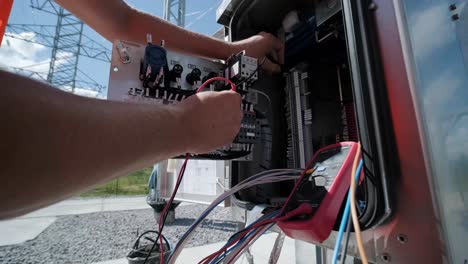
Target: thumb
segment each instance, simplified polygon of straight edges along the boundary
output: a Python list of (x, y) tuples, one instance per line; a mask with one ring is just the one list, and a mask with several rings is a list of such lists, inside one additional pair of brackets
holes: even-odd
[(262, 68), (268, 72), (273, 73), (277, 73), (281, 72), (281, 68), (280, 65), (273, 63), (268, 59), (265, 59), (264, 64), (263, 62)]

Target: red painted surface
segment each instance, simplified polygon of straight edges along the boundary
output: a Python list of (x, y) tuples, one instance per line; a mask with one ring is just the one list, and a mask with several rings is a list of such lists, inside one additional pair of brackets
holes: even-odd
[(0, 0), (0, 46), (1, 46), (6, 27), (11, 11), (13, 3), (13, 0)]
[[(444, 251), (438, 232), (439, 222), (436, 217), (433, 205), (428, 171), (424, 160), (422, 138), (418, 128), (415, 107), (413, 102), (404, 59), (400, 36), (397, 25), (393, 1), (383, 0), (374, 1), (377, 7), (373, 13), (373, 17), (376, 25), (378, 42), (391, 114), (398, 153), (397, 154), (400, 160), (400, 175), (394, 175), (398, 180), (394, 187), (398, 198), (397, 202), (396, 213), (393, 220), (386, 225), (378, 228), (374, 231), (374, 238), (377, 255), (387, 251), (391, 256), (392, 263), (443, 263)], [(396, 239), (399, 234), (404, 234), (408, 236), (408, 242), (403, 244)]]
[(313, 160), (314, 160), (324, 151), (340, 147), (347, 146), (351, 147), (343, 163), (327, 193), (323, 199), (315, 214), (308, 220), (295, 220), (280, 222), (277, 223), (278, 225), (286, 235), (292, 238), (314, 243), (320, 243), (328, 238), (334, 226), (340, 210), (350, 185), (352, 167), (358, 146), (356, 142), (343, 142), (322, 148), (315, 153)]

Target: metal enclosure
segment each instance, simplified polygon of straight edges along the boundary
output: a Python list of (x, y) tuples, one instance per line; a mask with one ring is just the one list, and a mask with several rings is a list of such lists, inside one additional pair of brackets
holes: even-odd
[[(453, 3), (444, 0), (424, 1), (384, 0), (364, 1), (342, 0), (342, 13), (345, 27), (348, 58), (360, 138), (366, 153), (364, 160), (384, 181), (388, 199), (383, 201), (383, 221), (379, 221), (363, 232), (366, 251), (372, 263), (468, 263), (468, 255), (464, 241), (467, 237), (468, 205), (466, 198), (468, 190), (465, 159), (468, 155), (468, 147), (465, 143), (468, 120), (466, 116), (467, 102), (467, 40), (466, 0)], [(231, 39), (235, 41), (252, 35), (260, 31), (267, 31), (276, 34), (285, 15), (291, 10), (314, 11), (314, 6), (308, 1), (291, 1), (257, 0), (253, 1), (224, 1), (217, 13), (218, 21), (230, 27)], [(274, 91), (284, 89), (283, 83), (274, 78), (264, 76), (255, 89)], [(298, 242), (296, 248), (297, 263), (309, 263), (313, 247), (306, 243)], [(233, 162), (232, 180), (256, 169), (250, 164)], [(320, 246), (332, 249), (335, 243), (336, 231)], [(322, 10), (316, 14), (320, 22), (328, 17), (328, 11), (337, 13), (333, 4), (331, 10)], [(358, 257), (353, 235), (347, 252)], [(315, 1), (316, 7), (327, 7), (335, 1)], [(272, 104), (279, 103), (275, 99), (278, 95), (271, 92)], [(293, 150), (302, 153), (303, 149), (298, 148)], [(328, 262), (326, 257), (322, 256), (323, 263)], [(300, 98), (293, 98), (296, 105)], [(277, 161), (277, 166), (286, 165)]]

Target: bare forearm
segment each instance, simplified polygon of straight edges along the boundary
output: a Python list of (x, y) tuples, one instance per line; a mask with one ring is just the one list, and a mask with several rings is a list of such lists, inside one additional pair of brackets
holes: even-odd
[(192, 54), (209, 58), (225, 59), (241, 48), (227, 42), (189, 31), (167, 22), (157, 17), (139, 11), (130, 7), (123, 0), (83, 0), (79, 1), (71, 0), (57, 0), (58, 3), (78, 17), (111, 42), (117, 39), (127, 40), (132, 42), (146, 44), (146, 34), (152, 34), (154, 44), (158, 43), (162, 40), (164, 40), (168, 48), (175, 51)]
[[(168, 48), (172, 50), (208, 58), (221, 59), (226, 59), (230, 56), (239, 52), (245, 50), (247, 55), (260, 59), (269, 54), (281, 64), (284, 62), (284, 47), (282, 43), (272, 35), (263, 32), (244, 40), (230, 43), (192, 32), (176, 26), (156, 17), (139, 11), (130, 7), (122, 0), (82, 0), (78, 1), (74, 0), (55, 0), (61, 5), (79, 18), (111, 42), (119, 39), (132, 41), (138, 43), (146, 43), (146, 33), (152, 34), (153, 42), (157, 43), (164, 39)], [(261, 67), (271, 72), (277, 72), (281, 70), (279, 66), (266, 59)]]
[(0, 174), (2, 181), (0, 188), (0, 219), (20, 214), (75, 194), (92, 186), (123, 175), (153, 163), (185, 152), (184, 144), (177, 144), (182, 132), (179, 116), (176, 109), (172, 107), (160, 107), (149, 105), (138, 105), (104, 101), (79, 97), (62, 92), (41, 83), (0, 71), (0, 78), (3, 84), (0, 90), (2, 101), (0, 105), (0, 121), (3, 125), (0, 131), (0, 159), (2, 163)]
[(139, 43), (145, 43), (147, 33), (151, 33), (153, 37), (153, 42), (158, 43), (164, 40), (167, 47), (172, 50), (185, 53), (193, 54), (209, 58), (226, 59), (235, 51), (234, 45), (227, 42), (203, 35), (189, 31), (169, 23), (161, 19), (134, 9), (130, 9), (128, 30), (126, 36), (128, 40)]

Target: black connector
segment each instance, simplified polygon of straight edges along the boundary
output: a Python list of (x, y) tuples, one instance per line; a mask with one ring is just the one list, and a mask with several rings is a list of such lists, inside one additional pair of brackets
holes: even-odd
[(193, 85), (197, 82), (201, 80), (201, 77), (202, 73), (200, 69), (196, 68), (194, 68), (191, 72), (187, 74), (186, 79), (187, 83), (191, 84), (189, 85)]

